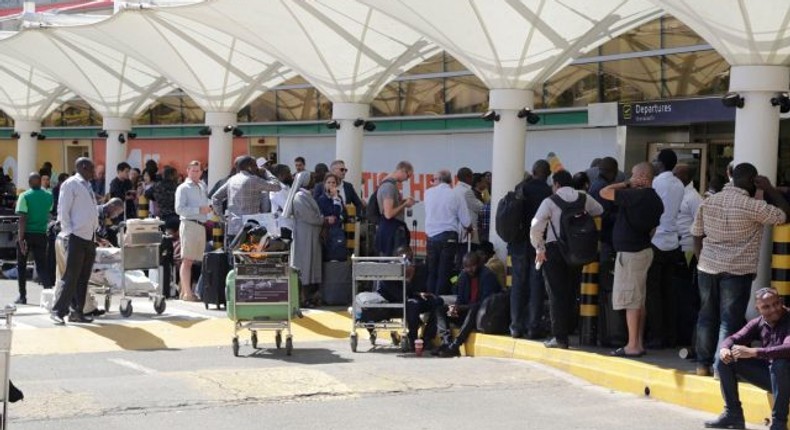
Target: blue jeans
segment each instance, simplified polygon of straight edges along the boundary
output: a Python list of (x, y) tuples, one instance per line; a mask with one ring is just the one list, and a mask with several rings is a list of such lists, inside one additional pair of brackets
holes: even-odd
[(427, 267), (428, 271), (427, 280), (427, 292), (437, 295), (447, 295), (451, 293), (450, 279), (453, 272), (454, 261), (458, 244), (458, 233), (447, 231), (428, 238), (427, 249)]
[(536, 331), (540, 330), (540, 325), (545, 297), (545, 287), (541, 271), (535, 269), (534, 261), (536, 252), (528, 242), (507, 244), (512, 263), (512, 280), (510, 303), (511, 324), (510, 331), (515, 334), (525, 334), (530, 331)]
[(698, 276), (701, 305), (697, 323), (697, 329), (696, 350), (698, 363), (708, 366), (718, 361), (718, 346), (722, 341), (745, 325), (745, 315), (750, 297), (753, 275), (733, 275), (725, 273), (714, 275), (699, 271)]
[(778, 359), (770, 363), (766, 360), (756, 359), (741, 360), (725, 364), (719, 361), (716, 366), (720, 379), (720, 387), (725, 403), (725, 413), (735, 417), (744, 417), (739, 397), (737, 377), (739, 376), (756, 386), (772, 393), (774, 400), (774, 404), (772, 412), (772, 420), (770, 429), (785, 430), (788, 416), (788, 405), (790, 401), (790, 360), (784, 359)]

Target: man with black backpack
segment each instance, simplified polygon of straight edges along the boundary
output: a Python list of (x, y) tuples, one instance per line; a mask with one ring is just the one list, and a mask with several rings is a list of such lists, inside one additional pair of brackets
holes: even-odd
[(407, 181), (413, 175), (413, 168), (410, 162), (402, 161), (397, 164), (395, 171), (389, 174), (369, 198), (366, 214), (368, 221), (377, 224), (375, 243), (376, 250), (380, 256), (391, 256), (398, 247), (408, 245), (410, 241), (410, 233), (404, 220), (406, 208), (411, 208), (416, 202), (412, 197), (403, 198), (397, 184)]
[(551, 326), (553, 338), (544, 342), (545, 347), (567, 349), (569, 336), (573, 330), (572, 323), (575, 310), (575, 294), (574, 289), (579, 287), (582, 266), (596, 260), (598, 249), (598, 233), (593, 217), (603, 214), (603, 208), (598, 202), (573, 188), (573, 178), (569, 172), (562, 170), (552, 174), (554, 194), (542, 202), (531, 222), (530, 237), (531, 243), (536, 250), (535, 267), (542, 267), (550, 303)]
[(551, 187), (546, 183), (550, 173), (549, 163), (544, 160), (539, 160), (533, 164), (532, 177), (526, 179), (517, 185), (514, 192), (503, 198), (498, 207), (496, 225), (498, 234), (508, 245), (508, 252), (511, 258), (513, 279), (512, 284), (510, 307), (511, 320), (510, 333), (512, 337), (519, 338), (526, 335), (527, 339), (537, 339), (543, 336), (540, 328), (545, 292), (541, 271), (535, 268), (534, 262), (536, 253), (529, 241), (529, 224), (542, 202), (552, 194)]

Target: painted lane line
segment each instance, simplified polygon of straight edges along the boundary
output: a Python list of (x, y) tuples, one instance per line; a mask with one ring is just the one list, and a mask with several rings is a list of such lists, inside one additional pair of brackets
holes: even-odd
[(138, 364), (128, 360), (116, 358), (111, 358), (107, 360), (120, 366), (128, 368), (142, 373), (148, 375), (156, 374), (157, 371), (148, 367)]

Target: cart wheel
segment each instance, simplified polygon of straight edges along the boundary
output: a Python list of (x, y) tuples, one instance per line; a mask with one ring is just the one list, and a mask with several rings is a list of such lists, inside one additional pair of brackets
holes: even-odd
[(398, 346), (401, 342), (401, 339), (399, 333), (395, 331), (391, 331), (390, 333), (393, 347), (394, 346)]
[(401, 339), (401, 344), (400, 342), (401, 350), (402, 352), (406, 353), (410, 352), (410, 347), (409, 343), (408, 336), (402, 336)]
[(285, 344), (286, 354), (287, 356), (291, 356), (292, 355), (293, 347), (292, 337), (287, 337), (286, 340), (286, 346)]
[(280, 349), (282, 345), (282, 336), (280, 331), (277, 331), (275, 338), (275, 344), (277, 349)]
[(251, 335), (251, 342), (252, 346), (254, 349), (258, 349), (258, 341), (257, 332), (253, 331)]
[(124, 318), (128, 318), (132, 315), (133, 311), (133, 307), (130, 301), (129, 301), (125, 307), (122, 301), (119, 309), (121, 314)]
[(166, 310), (166, 299), (163, 297), (156, 300), (154, 304), (154, 309), (157, 314), (160, 315)]
[(350, 341), (351, 351), (355, 353), (357, 352), (358, 340), (357, 336), (358, 335), (354, 334), (352, 336), (351, 334)]
[(371, 331), (370, 334), (370, 342), (372, 346), (375, 346), (376, 344), (377, 339), (377, 335), (376, 331)]
[(109, 293), (105, 295), (104, 306), (104, 308), (106, 312), (110, 312), (111, 304), (111, 296)]
[(239, 345), (239, 341), (237, 337), (234, 337), (232, 340), (232, 345), (233, 355), (236, 357), (240, 356), (239, 355), (239, 350), (240, 346)]

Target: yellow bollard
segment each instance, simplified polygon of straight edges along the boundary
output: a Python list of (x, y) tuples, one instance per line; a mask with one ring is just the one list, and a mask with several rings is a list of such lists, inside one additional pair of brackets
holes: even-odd
[(213, 248), (215, 250), (222, 249), (224, 245), (224, 235), (223, 226), (221, 222), (215, 222), (212, 230), (212, 234)]
[[(599, 305), (598, 301), (599, 289), (599, 281), (600, 263), (597, 261), (584, 266), (582, 272), (582, 277), (580, 289), (580, 307), (579, 311), (580, 337), (580, 344), (587, 346), (597, 346), (597, 323), (599, 312)], [(601, 231), (601, 217), (595, 217), (596, 228)]]
[(510, 288), (511, 288), (513, 283), (512, 268), (512, 258), (510, 254), (508, 254), (506, 260), (505, 274), (506, 274), (506, 283), (505, 287), (509, 289)]
[(772, 272), (771, 281), (771, 286), (776, 289), (785, 300), (786, 303), (790, 303), (790, 224), (784, 224), (779, 226), (775, 226), (773, 230)]
[(148, 199), (143, 194), (138, 195), (138, 210), (137, 212), (138, 218), (145, 219), (143, 218), (148, 218), (149, 214), (149, 203)]
[(349, 254), (354, 254), (356, 245), (356, 207), (352, 204), (347, 204), (346, 207), (347, 219), (344, 225), (344, 230), (346, 234), (347, 243), (347, 247), (349, 251)]

